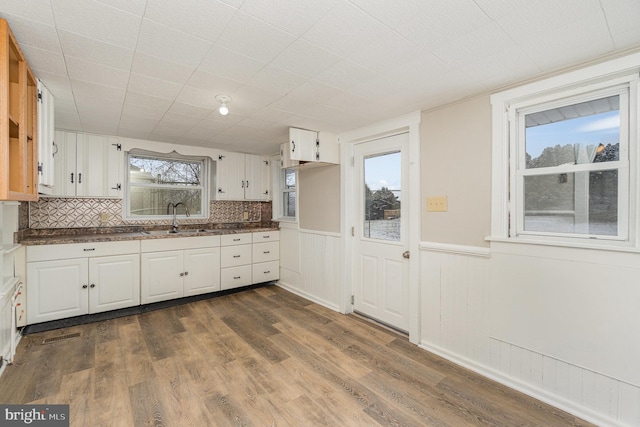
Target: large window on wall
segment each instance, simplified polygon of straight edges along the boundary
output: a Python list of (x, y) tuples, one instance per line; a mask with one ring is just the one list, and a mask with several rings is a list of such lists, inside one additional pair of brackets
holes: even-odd
[[(515, 101), (500, 93), (493, 98), (494, 114), (501, 115), (500, 127), (493, 129), (501, 140), (494, 137), (494, 159), (508, 158), (508, 168), (501, 169), (503, 182), (494, 182), (494, 236), (504, 235), (496, 226), (506, 231), (506, 237), (548, 241), (630, 246), (637, 243), (635, 226), (637, 193), (637, 152), (636, 148), (638, 74), (623, 76), (618, 75), (610, 79), (594, 78), (592, 83), (577, 84), (572, 89), (566, 84), (557, 90), (550, 88), (528, 95), (520, 88), (505, 93), (518, 93)], [(501, 207), (495, 204), (499, 199), (506, 203)], [(539, 89), (545, 85), (533, 85)]]
[(173, 205), (177, 205), (176, 210), (178, 217), (205, 218), (209, 216), (207, 192), (207, 164), (205, 158), (189, 158), (176, 155), (144, 154), (128, 153), (128, 172), (126, 206), (126, 218), (135, 219), (173, 218)]

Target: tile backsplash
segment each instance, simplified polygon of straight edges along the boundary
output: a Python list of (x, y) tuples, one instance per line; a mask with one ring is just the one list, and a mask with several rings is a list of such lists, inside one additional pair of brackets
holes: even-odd
[[(123, 220), (122, 215), (122, 201), (118, 199), (80, 198), (60, 198), (42, 197), (38, 202), (29, 202), (27, 211), (28, 227), (33, 229), (56, 228), (107, 227), (129, 225), (170, 225), (172, 220)], [(258, 222), (271, 220), (271, 202), (245, 201), (210, 201), (209, 219), (178, 219), (179, 224), (220, 223)], [(21, 229), (25, 224), (24, 216), (21, 216)], [(248, 220), (244, 219), (244, 212), (248, 212)]]

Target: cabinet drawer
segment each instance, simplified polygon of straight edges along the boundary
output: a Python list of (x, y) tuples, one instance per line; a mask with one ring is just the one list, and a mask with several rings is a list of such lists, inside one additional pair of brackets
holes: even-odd
[(221, 290), (231, 289), (244, 286), (252, 285), (252, 265), (247, 265), (245, 266), (234, 267), (228, 268), (223, 268), (221, 271)]
[(221, 246), (226, 246), (239, 245), (248, 244), (252, 243), (252, 237), (251, 233), (238, 233), (236, 234), (228, 234), (220, 236), (221, 238)]
[(251, 255), (252, 245), (241, 245), (237, 246), (221, 247), (221, 268), (231, 267), (250, 264), (252, 263), (252, 259)]
[(140, 249), (140, 241), (130, 241), (102, 242), (59, 244), (47, 245), (27, 246), (26, 257), (28, 262), (81, 258), (128, 254), (138, 253)]
[(261, 283), (280, 279), (279, 278), (279, 261), (272, 261), (268, 262), (253, 264), (252, 269), (253, 279), (253, 283)]
[(252, 233), (253, 237), (253, 243), (259, 243), (273, 241), (278, 241), (279, 239), (279, 231), (275, 230), (275, 231), (260, 232), (256, 232)]
[(272, 241), (274, 242), (260, 243), (253, 243), (252, 258), (253, 263), (258, 263), (270, 261), (274, 261), (279, 259), (279, 241)]

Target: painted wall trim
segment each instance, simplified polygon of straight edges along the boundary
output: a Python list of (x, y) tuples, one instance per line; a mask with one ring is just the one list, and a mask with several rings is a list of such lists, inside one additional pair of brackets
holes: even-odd
[(306, 229), (299, 229), (299, 233), (311, 234), (323, 236), (334, 237), (340, 238), (341, 237), (341, 233), (331, 232), (322, 231)]
[(288, 291), (301, 297), (325, 307), (329, 309), (337, 312), (341, 312), (340, 307), (336, 304), (327, 301), (317, 297), (317, 296), (310, 294), (290, 285), (279, 280), (276, 285)]
[(422, 241), (419, 246), (420, 250), (422, 251), (441, 252), (454, 254), (484, 257), (490, 257), (491, 253), (491, 249), (487, 248), (472, 246), (461, 245)]
[(420, 341), (419, 347), (463, 367), (515, 390), (523, 393), (559, 409), (572, 414), (586, 421), (599, 425), (603, 425), (619, 427), (625, 427), (625, 425), (616, 420), (590, 410), (582, 406), (573, 403), (556, 395), (552, 394), (526, 383), (505, 375), (484, 365), (475, 362), (469, 359), (424, 341)]

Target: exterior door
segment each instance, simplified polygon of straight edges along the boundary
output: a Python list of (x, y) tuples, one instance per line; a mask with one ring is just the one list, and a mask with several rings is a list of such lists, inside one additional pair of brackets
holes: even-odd
[(408, 163), (407, 158), (409, 139), (408, 132), (372, 141), (361, 143), (354, 146), (354, 188), (358, 199), (354, 222), (353, 268), (354, 286), (354, 295), (353, 302), (355, 311), (403, 331), (409, 331), (409, 292), (408, 279), (409, 275), (408, 184)]

